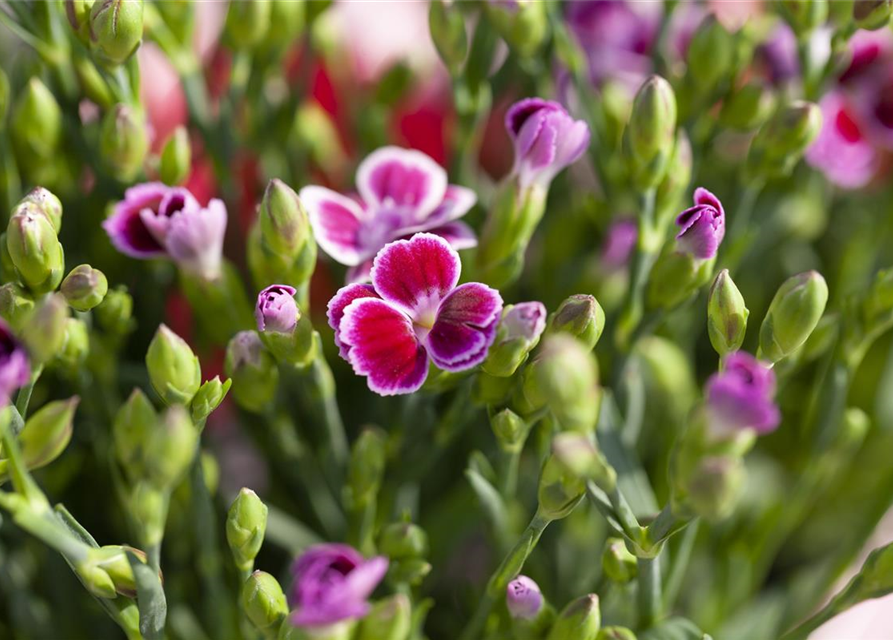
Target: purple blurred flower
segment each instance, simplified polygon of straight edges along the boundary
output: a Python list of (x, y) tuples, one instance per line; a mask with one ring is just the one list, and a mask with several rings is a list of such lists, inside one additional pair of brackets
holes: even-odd
[(800, 72), (797, 39), (792, 29), (786, 23), (779, 23), (767, 39), (757, 50), (757, 58), (764, 64), (769, 81), (776, 85), (785, 83), (800, 76)]
[(150, 258), (166, 255), (165, 241), (171, 218), (180, 211), (199, 206), (189, 190), (181, 188), (171, 187), (159, 182), (154, 182), (137, 185), (126, 190), (124, 199), (116, 204), (113, 215), (103, 222), (103, 226), (115, 247), (122, 253), (135, 258)]
[(387, 572), (388, 560), (380, 555), (367, 560), (352, 547), (341, 544), (320, 544), (308, 548), (295, 562), (292, 567), (294, 581), (289, 600), (294, 611), (291, 617), (292, 624), (302, 627), (315, 627), (328, 626), (345, 620), (361, 618), (369, 611), (368, 599)]
[(520, 185), (525, 188), (534, 184), (546, 187), (559, 172), (577, 160), (585, 151), (589, 143), (590, 132), (584, 121), (575, 121), (560, 104), (538, 98), (528, 98), (515, 103), (506, 114), (505, 125), (514, 145), (515, 156), (513, 174), (517, 175)]
[(621, 219), (612, 223), (608, 229), (602, 250), (601, 262), (607, 270), (613, 271), (624, 268), (628, 263), (637, 242), (638, 234), (637, 224), (633, 220)]
[(212, 199), (205, 209), (197, 206), (186, 208), (171, 217), (168, 224), (167, 235), (164, 243), (169, 255), (182, 270), (208, 280), (215, 279), (220, 275), (224, 239), (227, 222), (227, 213), (224, 203), (218, 199)]
[(457, 287), (461, 266), (458, 255), (444, 238), (428, 233), (420, 233), (407, 240), (398, 240), (387, 245), (375, 256), (371, 272), (372, 285), (352, 284), (340, 289), (328, 304), (328, 317), (343, 357), (350, 363), (357, 374), (367, 376), (369, 389), (381, 395), (406, 394), (419, 389), (427, 377), (429, 357), (439, 368), (449, 371), (459, 371), (471, 368), (484, 360), (494, 339), (502, 308), (502, 300), (498, 292), (481, 283), (467, 283)]
[(512, 618), (529, 620), (535, 618), (543, 606), (544, 600), (539, 587), (536, 582), (524, 575), (520, 575), (508, 584), (506, 591), (506, 604)]
[(770, 368), (749, 354), (740, 351), (729, 355), (725, 360), (723, 370), (713, 375), (706, 384), (707, 404), (707, 413), (712, 427), (727, 431), (745, 429), (753, 429), (760, 433), (768, 433), (775, 429), (780, 421), (780, 413), (774, 401), (775, 385), (775, 375)]
[(816, 139), (807, 151), (805, 156), (808, 163), (824, 173), (828, 180), (843, 188), (855, 189), (866, 185), (874, 175), (878, 167), (878, 159), (876, 151), (864, 134), (846, 97), (838, 90), (825, 95), (820, 102), (823, 119), (822, 129)]
[(299, 311), (294, 298), (297, 289), (287, 285), (274, 284), (267, 287), (258, 294), (255, 310), (255, 316), (259, 332), (267, 331), (283, 333), (291, 333), (297, 323)]
[(476, 193), (464, 187), (448, 184), (445, 170), (423, 152), (395, 147), (384, 147), (373, 152), (359, 165), (356, 178), (359, 195), (343, 195), (321, 186), (307, 186), (298, 194), (307, 210), (319, 246), (336, 261), (350, 267), (347, 274), (347, 283), (368, 281), (373, 258), (387, 243), (424, 231), (443, 237), (457, 250), (476, 246), (477, 241), (473, 231), (458, 219), (465, 215), (476, 202)]
[(522, 338), (531, 342), (537, 340), (545, 329), (547, 311), (544, 305), (536, 301), (518, 303), (512, 306), (505, 314), (501, 321), (501, 325), (504, 331), (505, 340), (511, 340), (517, 338)]
[(30, 368), (28, 358), (24, 347), (13, 335), (9, 327), (4, 321), (0, 319), (0, 408), (4, 407), (10, 402), (12, 394), (18, 389), (28, 383), (30, 376)]
[(689, 254), (698, 259), (711, 259), (715, 256), (724, 236), (725, 230), (724, 210), (718, 198), (706, 189), (697, 187), (694, 194), (694, 206), (682, 212), (676, 219), (676, 223), (680, 230), (676, 236), (678, 250)]

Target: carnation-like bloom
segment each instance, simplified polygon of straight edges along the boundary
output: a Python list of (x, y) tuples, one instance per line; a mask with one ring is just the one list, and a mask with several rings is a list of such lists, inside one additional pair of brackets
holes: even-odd
[(725, 233), (725, 224), (724, 211), (721, 203), (718, 198), (709, 191), (703, 188), (696, 188), (694, 195), (694, 206), (683, 211), (676, 219), (676, 223), (680, 230), (676, 236), (678, 251), (692, 255), (695, 259), (705, 260), (715, 257)]
[(294, 328), (300, 315), (294, 296), (296, 292), (296, 288), (286, 285), (273, 284), (267, 287), (258, 294), (255, 310), (255, 315), (258, 331), (270, 331), (282, 333), (290, 333)]
[(707, 404), (707, 414), (712, 426), (722, 430), (753, 429), (759, 433), (768, 433), (775, 429), (780, 421), (780, 412), (774, 401), (776, 381), (774, 373), (768, 366), (747, 353), (738, 351), (725, 358), (723, 370), (713, 375), (706, 384)]
[(590, 132), (585, 122), (573, 119), (560, 104), (538, 98), (529, 98), (519, 101), (510, 107), (505, 117), (505, 126), (513, 143), (515, 156), (513, 174), (517, 176), (522, 189), (534, 185), (546, 187), (559, 172), (582, 156), (589, 144)]
[(506, 604), (512, 618), (529, 620), (535, 618), (543, 606), (544, 600), (539, 587), (536, 582), (524, 575), (520, 575), (508, 584), (506, 592)]
[(605, 268), (612, 271), (624, 268), (628, 263), (637, 242), (638, 234), (637, 224), (633, 221), (628, 219), (612, 222), (608, 229), (602, 250), (601, 261)]
[(292, 624), (303, 627), (322, 627), (365, 616), (370, 607), (367, 600), (386, 574), (389, 562), (386, 557), (378, 556), (367, 560), (351, 546), (340, 544), (320, 544), (308, 548), (295, 562), (292, 567), (294, 582), (289, 598), (293, 613), (291, 617)]
[(806, 152), (805, 158), (809, 164), (819, 170), (833, 183), (843, 188), (855, 189), (865, 186), (872, 178), (878, 167), (877, 153), (860, 126), (855, 113), (841, 92), (831, 92), (822, 98), (820, 103), (823, 119), (822, 129), (816, 139)]
[(358, 195), (343, 195), (321, 186), (304, 186), (299, 195), (307, 211), (318, 245), (334, 260), (349, 267), (347, 283), (368, 281), (373, 258), (387, 243), (421, 232), (428, 232), (443, 237), (457, 250), (476, 246), (477, 241), (473, 231), (458, 219), (465, 215), (476, 202), (476, 194), (468, 188), (448, 184), (446, 171), (427, 155), (419, 151), (386, 146), (370, 154), (358, 167), (356, 179)]
[(9, 327), (4, 321), (0, 319), (0, 409), (10, 403), (12, 394), (18, 389), (28, 383), (30, 376), (30, 368), (28, 358), (25, 350), (21, 343), (14, 337)]
[(218, 199), (211, 199), (206, 208), (196, 207), (187, 208), (171, 217), (169, 224), (165, 244), (169, 255), (180, 268), (187, 272), (209, 280), (217, 278), (220, 273), (227, 220), (227, 213), (224, 203)]
[(539, 338), (545, 328), (547, 312), (543, 303), (535, 301), (514, 304), (508, 308), (501, 321), (500, 326), (506, 341), (520, 338), (532, 342)]
[(501, 297), (497, 291), (481, 283), (468, 283), (458, 286), (461, 264), (458, 254), (444, 238), (428, 233), (420, 233), (407, 240), (399, 240), (386, 245), (375, 258), (371, 270), (372, 285), (354, 284), (341, 288), (328, 304), (328, 318), (341, 353), (358, 375), (368, 376), (368, 388), (382, 395), (411, 393), (421, 387), (427, 376), (429, 359), (442, 370), (461, 371), (483, 362), (494, 339), (503, 304)]

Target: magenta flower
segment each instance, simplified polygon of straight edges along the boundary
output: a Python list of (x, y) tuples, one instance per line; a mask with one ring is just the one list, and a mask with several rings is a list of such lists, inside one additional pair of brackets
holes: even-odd
[(456, 221), (469, 211), (476, 201), (474, 192), (464, 187), (448, 184), (445, 170), (423, 152), (395, 147), (384, 147), (370, 154), (359, 166), (356, 179), (359, 195), (342, 195), (324, 187), (310, 186), (303, 188), (299, 195), (306, 208), (319, 246), (336, 261), (349, 267), (347, 283), (368, 281), (373, 258), (387, 243), (424, 231), (443, 237), (457, 250), (476, 246), (477, 241), (473, 231), (466, 224)]
[(843, 188), (854, 189), (866, 185), (874, 175), (878, 167), (878, 157), (874, 148), (864, 133), (847, 100), (841, 92), (835, 91), (824, 96), (820, 102), (823, 118), (822, 128), (818, 136), (806, 153), (805, 158), (809, 164), (819, 170), (833, 183)]
[(800, 73), (797, 38), (790, 26), (784, 23), (779, 23), (767, 39), (757, 50), (757, 59), (761, 61), (769, 81), (776, 85), (784, 84), (798, 77)]
[(546, 188), (553, 178), (563, 169), (577, 160), (585, 151), (589, 143), (590, 132), (584, 121), (575, 121), (560, 104), (538, 98), (528, 98), (515, 103), (506, 114), (505, 125), (514, 145), (515, 156), (513, 172), (523, 189), (536, 184)]
[(126, 190), (124, 199), (116, 204), (112, 215), (102, 223), (116, 249), (122, 253), (135, 258), (149, 258), (163, 256), (167, 253), (164, 244), (170, 219), (178, 212), (198, 205), (191, 193), (186, 189), (167, 186), (158, 182), (137, 185)]
[(609, 270), (614, 271), (626, 267), (636, 245), (638, 237), (638, 230), (637, 225), (634, 221), (627, 219), (621, 219), (612, 223), (608, 229), (606, 238), (602, 248), (601, 263)]
[(30, 368), (28, 358), (25, 350), (21, 343), (15, 338), (6, 322), (0, 319), (0, 408), (4, 407), (10, 403), (12, 395), (16, 390), (28, 383), (30, 376)]
[(696, 188), (694, 195), (694, 206), (682, 212), (676, 219), (676, 223), (680, 230), (676, 236), (678, 250), (687, 253), (700, 260), (711, 259), (715, 256), (724, 236), (725, 230), (724, 210), (721, 203), (717, 197), (704, 188)]
[(524, 575), (520, 575), (508, 584), (506, 592), (506, 604), (512, 618), (530, 620), (536, 617), (543, 606), (544, 600), (539, 587), (536, 582)]
[(389, 564), (387, 558), (380, 556), (365, 560), (362, 555), (350, 546), (341, 544), (319, 544), (309, 548), (296, 560), (291, 569), (294, 581), (289, 600), (293, 611), (291, 618), (292, 624), (302, 627), (318, 627), (327, 626), (346, 620), (361, 618), (369, 611), (370, 606), (367, 600), (385, 575)]
[(775, 429), (780, 421), (780, 413), (774, 401), (775, 385), (775, 375), (770, 368), (749, 354), (740, 351), (729, 355), (725, 360), (723, 370), (713, 375), (706, 384), (707, 404), (707, 414), (712, 426), (721, 431), (731, 431), (745, 429), (753, 429), (759, 433), (768, 433)]
[(267, 287), (258, 294), (255, 310), (255, 316), (259, 332), (269, 331), (283, 333), (292, 333), (300, 314), (294, 298), (297, 289), (290, 286), (274, 284)]
[(328, 304), (328, 317), (342, 355), (359, 375), (367, 376), (369, 389), (383, 395), (412, 393), (421, 387), (427, 376), (429, 359), (442, 370), (461, 371), (483, 362), (494, 339), (503, 304), (498, 292), (481, 283), (467, 283), (456, 287), (462, 267), (458, 254), (444, 238), (428, 233), (420, 233), (407, 240), (399, 240), (386, 245), (375, 257), (371, 271), (372, 285), (352, 284), (341, 288)]

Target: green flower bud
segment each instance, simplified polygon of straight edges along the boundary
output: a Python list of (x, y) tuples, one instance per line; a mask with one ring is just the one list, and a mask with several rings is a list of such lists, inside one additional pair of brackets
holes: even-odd
[(146, 456), (145, 452), (150, 435), (156, 430), (159, 418), (151, 402), (141, 389), (135, 388), (126, 402), (120, 407), (113, 421), (112, 430), (115, 455), (121, 467), (129, 478), (133, 481), (146, 477)]
[(537, 54), (548, 36), (548, 21), (545, 2), (519, 2), (512, 5), (503, 5), (499, 3), (490, 2), (485, 5), (491, 22), (509, 46), (522, 57), (531, 57)]
[(652, 270), (646, 293), (646, 307), (651, 310), (662, 309), (669, 310), (678, 306), (693, 296), (704, 285), (708, 283), (712, 275), (715, 259), (700, 260), (688, 253), (672, 251), (664, 251), (657, 260)]
[(890, 23), (891, 13), (893, 13), (893, 0), (860, 0), (853, 3), (853, 19), (856, 25), (859, 29), (870, 30), (878, 30), (884, 28)]
[(575, 294), (564, 300), (556, 311), (550, 316), (547, 329), (548, 334), (563, 332), (571, 334), (590, 350), (595, 347), (605, 327), (605, 316), (604, 311), (594, 296), (583, 294)]
[(63, 250), (51, 221), (31, 204), (16, 207), (16, 212), (10, 219), (6, 234), (7, 248), (11, 259), (19, 276), (24, 284), (35, 293), (44, 293), (55, 290), (61, 281), (64, 267), (64, 255)]
[(90, 16), (93, 0), (66, 0), (64, 1), (67, 18), (74, 32), (82, 43), (89, 46), (90, 40)]
[(361, 621), (356, 636), (356, 640), (408, 640), (412, 625), (411, 607), (408, 597), (401, 593), (390, 596), (375, 603), (369, 612)]
[(780, 0), (783, 16), (797, 34), (808, 34), (826, 22), (828, 14), (828, 0)]
[(595, 429), (600, 402), (597, 364), (585, 345), (576, 339), (563, 333), (547, 337), (536, 359), (525, 371), (523, 387), (524, 410), (532, 412), (544, 407), (549, 408), (563, 429), (587, 432)]
[(268, 184), (261, 203), (260, 216), (261, 233), (263, 241), (273, 252), (293, 258), (297, 256), (312, 237), (308, 216), (297, 194), (281, 180), (273, 179)]
[(305, 26), (307, 9), (305, 0), (271, 0), (271, 11), (270, 26), (264, 42), (274, 46), (285, 47), (295, 42), (300, 38)]
[(114, 592), (110, 595), (103, 595), (99, 597), (113, 598), (117, 595), (121, 595), (131, 598), (135, 598), (137, 593), (136, 583), (128, 556), (128, 552), (135, 554), (144, 565), (148, 561), (145, 552), (129, 547), (117, 545), (110, 545), (97, 548), (90, 548), (87, 559), (77, 570), (78, 574), (83, 579), (82, 572), (95, 577), (101, 572), (109, 578), (108, 582), (100, 580), (97, 585), (100, 592), (105, 592), (110, 583)]
[(429, 14), (429, 27), (432, 40), (439, 55), (452, 76), (456, 76), (460, 73), (468, 52), (468, 47), (464, 16), (456, 3), (449, 0), (434, 0), (430, 3)]
[(92, 60), (87, 57), (76, 57), (73, 62), (74, 70), (83, 94), (90, 100), (94, 102), (103, 110), (112, 108), (115, 103), (115, 97), (110, 88), (108, 83)]
[(426, 557), (428, 553), (428, 538), (426, 532), (419, 526), (410, 522), (396, 522), (388, 525), (381, 531), (378, 548), (379, 552), (386, 555), (393, 560), (401, 560), (409, 558), (415, 558)]
[(395, 584), (408, 584), (412, 586), (418, 586), (432, 570), (432, 565), (424, 559), (420, 558), (407, 558), (392, 563), (389, 570), (388, 575), (389, 581)]
[(145, 446), (146, 480), (161, 491), (173, 488), (193, 462), (199, 441), (199, 434), (185, 409), (177, 404), (170, 407), (161, 415), (161, 419), (150, 433)]
[(738, 456), (730, 455), (728, 456), (707, 456), (700, 459), (695, 467), (685, 472), (684, 503), (693, 513), (712, 521), (722, 520), (729, 516), (735, 508), (742, 489), (746, 473), (742, 459)]
[(596, 640), (599, 630), (601, 621), (598, 596), (594, 594), (589, 594), (571, 602), (559, 614), (546, 640)]
[(73, 375), (84, 362), (89, 352), (89, 331), (86, 324), (78, 318), (70, 317), (66, 319), (64, 338), (62, 345), (56, 356), (55, 361), (64, 369)]
[(197, 423), (207, 418), (222, 402), (229, 390), (232, 384), (232, 380), (228, 379), (222, 382), (219, 376), (216, 376), (212, 379), (207, 381), (201, 386), (191, 402), (191, 412), (193, 421)]
[(38, 77), (32, 77), (24, 89), (16, 104), (10, 119), (9, 128), (17, 159), (21, 167), (29, 173), (36, 173), (40, 165), (52, 159), (55, 155), (61, 141), (62, 131), (62, 117), (61, 110), (54, 96)]
[(299, 368), (304, 368), (311, 364), (319, 353), (316, 336), (311, 320), (308, 316), (301, 314), (298, 309), (299, 316), (294, 328), (290, 333), (284, 333), (273, 330), (260, 332), (261, 339), (267, 348), (279, 362), (291, 364)]
[(737, 89), (724, 101), (719, 115), (720, 123), (729, 128), (742, 131), (749, 131), (762, 125), (770, 116), (775, 108), (776, 98), (774, 93), (767, 83), (758, 79), (753, 79)]
[(575, 477), (585, 481), (592, 480), (605, 491), (611, 491), (616, 485), (616, 472), (596, 446), (586, 435), (574, 432), (564, 432), (556, 435), (552, 441), (552, 452), (555, 459), (566, 468), (569, 473)]
[(64, 343), (69, 313), (68, 307), (61, 295), (57, 294), (52, 294), (39, 303), (21, 329), (20, 337), (27, 348), (33, 365), (47, 363), (59, 352)]
[(742, 295), (733, 281), (727, 269), (723, 269), (716, 277), (709, 293), (707, 308), (707, 320), (708, 332), (711, 343), (721, 358), (732, 352), (739, 350), (744, 340), (749, 313)]
[[(27, 469), (36, 469), (51, 463), (63, 453), (71, 439), (73, 428), (73, 418), (80, 399), (76, 396), (67, 400), (50, 402), (29, 417), (18, 437), (22, 458)], [(0, 459), (0, 481), (5, 480), (9, 472), (7, 459)]]
[(602, 565), (604, 573), (611, 581), (622, 584), (632, 581), (637, 576), (637, 559), (627, 548), (625, 542), (619, 538), (609, 538), (606, 542), (605, 549), (602, 558)]
[(271, 2), (259, 0), (233, 0), (229, 5), (226, 22), (226, 34), (236, 49), (249, 49), (259, 44), (265, 37), (270, 27), (271, 19)]
[(242, 488), (229, 510), (226, 522), (226, 532), (227, 540), (237, 568), (243, 571), (251, 570), (255, 559), (262, 545), (266, 529), (268, 509), (253, 490)]
[(62, 282), (61, 291), (72, 308), (79, 311), (89, 311), (101, 303), (108, 291), (108, 284), (106, 276), (100, 271), (84, 263), (74, 268)]
[[(19, 206), (30, 204), (49, 219), (56, 233), (61, 232), (63, 210), (61, 202), (57, 196), (50, 191), (42, 187), (35, 187), (20, 201)], [(13, 213), (15, 216), (16, 209)]]
[(254, 412), (261, 412), (274, 398), (278, 387), (279, 371), (273, 357), (264, 345), (256, 331), (242, 331), (235, 335), (228, 344), (225, 362), (225, 372), (232, 380), (232, 389), (233, 397), (238, 404), (245, 409)]
[(17, 284), (9, 282), (0, 287), (0, 316), (17, 332), (21, 330), (24, 324), (33, 311), (35, 306), (34, 300), (29, 293)]
[(609, 627), (603, 627), (596, 636), (596, 640), (636, 640), (636, 636), (633, 631), (625, 627), (615, 626), (611, 626)]
[(785, 281), (775, 294), (760, 329), (760, 349), (762, 356), (774, 363), (789, 355), (803, 344), (815, 328), (824, 312), (828, 297), (828, 288), (824, 279), (818, 272), (810, 271), (792, 277)]
[(640, 88), (635, 98), (626, 132), (627, 143), (632, 162), (637, 174), (645, 174), (641, 182), (647, 186), (655, 186), (664, 175), (667, 163), (674, 147), (677, 111), (675, 95), (671, 86), (666, 80), (658, 76), (651, 76)]
[(198, 360), (187, 343), (162, 323), (151, 341), (146, 357), (146, 364), (152, 386), (165, 403), (188, 405), (199, 389), (201, 382), (201, 368)]
[(264, 632), (277, 630), (282, 624), (288, 614), (288, 607), (285, 595), (279, 582), (270, 574), (260, 571), (254, 571), (241, 587), (240, 600), (241, 608), (255, 627)]
[(188, 176), (191, 168), (191, 146), (187, 130), (181, 126), (174, 131), (163, 147), (160, 161), (159, 172), (162, 181), (169, 185), (177, 185), (183, 183)]
[[(148, 151), (148, 141), (145, 122), (143, 115), (123, 104), (118, 104), (103, 117), (100, 135), (100, 152), (107, 169), (114, 177), (122, 182), (131, 182), (140, 171)], [(129, 3), (124, 0), (103, 0), (107, 2), (114, 1)]]
[(492, 415), (490, 421), (491, 426), (500, 448), (507, 452), (518, 451), (522, 449), (530, 430), (531, 426), (528, 422), (509, 409), (505, 409)]
[(542, 470), (538, 490), (538, 510), (542, 516), (551, 520), (561, 519), (569, 515), (582, 499), (585, 493), (585, 483), (580, 477), (573, 473), (552, 454), (548, 459)]
[(731, 35), (716, 18), (714, 14), (709, 14), (700, 24), (693, 34), (687, 53), (688, 70), (700, 92), (708, 94), (712, 93), (721, 81), (727, 77), (732, 67), (734, 52), (734, 42)]
[(120, 65), (127, 61), (140, 45), (143, 34), (143, 0), (95, 0), (90, 12), (90, 36), (97, 58), (108, 65)]
[(147, 546), (160, 543), (164, 536), (164, 532), (167, 516), (169, 500), (167, 496), (169, 488), (160, 488), (147, 481), (140, 481), (135, 484), (127, 495), (126, 507), (141, 529), (144, 542)]
[(751, 144), (746, 161), (746, 170), (750, 179), (762, 179), (788, 175), (821, 130), (822, 122), (821, 110), (816, 104), (803, 101), (796, 101), (776, 112), (774, 116), (761, 127)]
[(350, 510), (359, 510), (370, 501), (375, 499), (382, 480), (385, 468), (387, 451), (387, 435), (380, 428), (365, 428), (353, 445), (347, 472), (347, 481), (344, 491), (344, 504)]
[(122, 285), (109, 291), (101, 303), (93, 311), (98, 323), (107, 332), (117, 334), (123, 334), (128, 332), (132, 329), (134, 322), (132, 317), (133, 303), (132, 297), (127, 290), (126, 286)]
[(507, 305), (503, 310), (494, 342), (491, 346), (486, 359), (482, 364), (482, 369), (489, 375), (499, 377), (508, 377), (513, 375), (521, 364), (526, 361), (529, 354), (536, 346), (544, 329), (546, 320), (546, 309), (541, 302), (526, 302), (514, 305)]

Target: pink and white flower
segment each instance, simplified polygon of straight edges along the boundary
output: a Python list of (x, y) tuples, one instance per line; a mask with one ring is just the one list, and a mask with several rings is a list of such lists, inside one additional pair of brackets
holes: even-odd
[(855, 112), (844, 95), (840, 91), (830, 93), (823, 97), (819, 105), (823, 115), (823, 126), (818, 136), (806, 153), (806, 162), (823, 172), (829, 181), (843, 188), (853, 189), (865, 186), (874, 175), (878, 167), (878, 155), (862, 128)]
[(476, 202), (476, 195), (469, 188), (448, 184), (445, 170), (432, 159), (420, 151), (385, 146), (370, 154), (359, 166), (356, 179), (358, 195), (343, 195), (321, 186), (304, 186), (299, 195), (307, 211), (319, 246), (336, 261), (349, 267), (347, 278), (348, 283), (368, 281), (373, 258), (388, 243), (421, 232), (428, 232), (445, 238), (455, 250), (476, 247), (477, 241), (472, 229), (457, 220), (465, 215)]
[(484, 360), (495, 337), (503, 305), (502, 298), (497, 291), (481, 283), (468, 283), (458, 286), (461, 264), (458, 254), (444, 238), (430, 233), (420, 233), (407, 240), (398, 240), (387, 245), (376, 255), (371, 270), (372, 285), (353, 283), (340, 289), (328, 304), (328, 317), (341, 353), (358, 375), (366, 376), (371, 390), (382, 395), (406, 394), (418, 390), (427, 378), (429, 358), (438, 368), (448, 371), (461, 371), (476, 366)]

